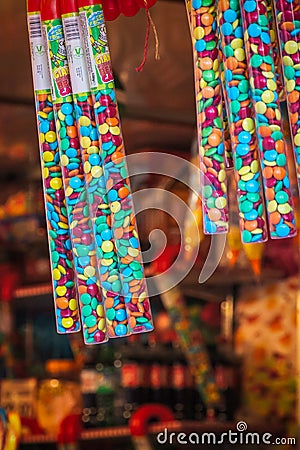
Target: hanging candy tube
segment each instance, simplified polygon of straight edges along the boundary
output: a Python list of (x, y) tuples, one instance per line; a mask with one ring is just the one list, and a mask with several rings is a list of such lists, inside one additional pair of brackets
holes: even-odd
[(76, 283), (74, 277), (74, 264), (70, 241), (70, 233), (66, 208), (64, 191), (62, 183), (62, 173), (59, 161), (59, 154), (51, 93), (51, 86), (44, 40), (42, 34), (39, 0), (28, 0), (27, 5), (28, 17), (28, 27), (32, 60), (32, 68), (34, 88), (41, 164), (46, 215), (47, 231), (49, 246), (55, 312), (57, 332), (62, 334), (80, 331), (81, 326), (79, 315), (79, 308), (77, 298)]
[(118, 257), (120, 262), (119, 266), (127, 310), (129, 314), (129, 328), (132, 333), (138, 333), (152, 330), (153, 326), (143, 266), (142, 257), (134, 213), (133, 201), (125, 158), (125, 152), (115, 91), (114, 80), (111, 66), (105, 25), (102, 8), (99, 4), (91, 5), (91, 0), (79, 0), (79, 4), (82, 28), (85, 45), (85, 54), (90, 77), (90, 84), (93, 95), (96, 118), (101, 144), (101, 157), (111, 214), (111, 223)]
[(280, 44), (282, 56), (282, 60), (284, 73), (285, 87), (288, 109), (290, 126), (293, 142), (298, 181), (298, 185), (300, 189), (300, 53), (299, 49), (300, 41), (299, 35), (300, 31), (300, 14), (298, 1), (290, 2), (283, 0), (276, 0), (275, 2), (277, 25), (280, 38)]
[(106, 322), (109, 337), (123, 337), (128, 335), (128, 317), (124, 297), (120, 295), (122, 287), (119, 274), (119, 262), (110, 224), (111, 220), (110, 211), (105, 186), (105, 181), (101, 161), (98, 132), (95, 120), (95, 116), (84, 55), (79, 49), (83, 48), (80, 32), (79, 16), (76, 0), (60, 0), (62, 16), (69, 68), (75, 106), (75, 111), (80, 142), (89, 205), (94, 227), (94, 233), (97, 245), (96, 255), (99, 269), (101, 291), (106, 308)]
[(285, 96), (285, 92), (283, 88), (283, 77), (281, 61), (281, 56), (278, 39), (276, 22), (273, 7), (273, 0), (267, 0), (266, 3), (268, 19), (269, 23), (271, 44), (272, 48), (274, 63), (276, 80), (277, 86), (277, 90), (279, 101), (284, 101), (286, 100)]
[(85, 344), (101, 343), (107, 341), (107, 335), (104, 306), (102, 300), (98, 279), (96, 259), (96, 251), (89, 207), (87, 200), (87, 192), (85, 188), (84, 172), (81, 160), (80, 145), (78, 137), (72, 92), (62, 24), (58, 2), (54, 0), (41, 0), (41, 14), (47, 41), (49, 62), (52, 84), (52, 93), (62, 171), (71, 236), (76, 274), (77, 279), (82, 322)]
[(260, 177), (260, 168), (255, 127), (252, 111), (252, 104), (249, 92), (249, 82), (243, 38), (243, 31), (239, 3), (220, 0), (218, 5), (219, 13), (219, 27), (222, 44), (224, 71), (224, 81), (226, 92), (225, 96), (227, 105), (234, 162), (235, 175), (237, 186), (237, 193), (241, 234), (244, 243), (263, 242), (267, 240), (267, 232), (262, 185)]
[(281, 115), (278, 97), (275, 73), (266, 3), (264, 0), (241, 0), (241, 7), (245, 36), (245, 49), (248, 62), (251, 92), (255, 111), (256, 128), (260, 153), (269, 225), (271, 239), (291, 237), (296, 234), (295, 220), (287, 166), (286, 147), (281, 126)]
[(204, 229), (204, 234), (219, 234), (228, 232), (228, 219), (227, 196), (224, 147), (223, 119), (221, 89), (221, 84), (218, 49), (218, 37), (216, 33), (216, 9), (214, 0), (205, 1), (205, 6), (201, 6), (201, 0), (193, 0), (191, 11), (191, 29), (194, 55), (197, 117), (198, 139), (199, 143), (202, 198)]

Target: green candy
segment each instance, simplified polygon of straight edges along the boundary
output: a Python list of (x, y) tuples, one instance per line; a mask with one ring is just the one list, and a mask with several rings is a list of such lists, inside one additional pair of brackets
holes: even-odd
[(59, 259), (59, 253), (57, 251), (53, 251), (52, 254), (52, 259), (53, 263), (56, 263), (54, 264), (58, 263)]
[[(49, 230), (49, 234), (51, 238), (56, 239), (57, 235), (58, 234), (53, 231), (54, 230)], [(55, 250), (55, 244), (53, 243), (54, 244), (54, 248), (51, 250)]]
[(272, 132), (271, 136), (275, 141), (280, 140), (284, 137), (283, 136), (282, 132), (278, 131), (273, 131), (275, 132)]
[(88, 305), (90, 304), (92, 299), (90, 294), (86, 293), (85, 293), (81, 295), (80, 300), (83, 305)]
[(213, 197), (209, 197), (207, 200), (207, 207), (210, 209), (215, 207), (215, 198)]
[(250, 202), (255, 203), (259, 201), (260, 199), (260, 195), (257, 193), (247, 193), (247, 198)]
[(115, 314), (116, 314), (114, 309), (112, 308), (111, 308), (107, 310), (106, 313), (107, 319), (112, 321), (113, 320), (115, 319)]
[(221, 129), (223, 125), (222, 126), (222, 122), (220, 118), (218, 116), (213, 122), (216, 127)]
[(213, 39), (212, 41), (207, 42), (206, 46), (206, 50), (210, 51), (214, 49), (216, 47), (216, 43)]
[(278, 204), (282, 204), (287, 203), (289, 199), (288, 194), (284, 191), (280, 191), (276, 193), (275, 198)]
[(212, 196), (213, 190), (211, 186), (207, 185), (208, 186), (204, 186), (203, 191), (203, 196), (206, 198), (210, 198)]
[(209, 150), (205, 151), (205, 156), (209, 157), (213, 155), (217, 152), (217, 148), (215, 147), (210, 148)]
[(256, 67), (260, 67), (260, 66), (263, 62), (263, 57), (259, 55), (255, 54), (256, 55), (252, 55), (250, 59), (250, 63), (253, 67), (258, 68)]
[(235, 166), (236, 171), (240, 170), (243, 165), (243, 161), (242, 160), (240, 157), (236, 157)]
[(227, 45), (225, 46), (223, 51), (225, 56), (228, 57), (232, 57), (234, 55), (234, 51), (230, 45)]
[(117, 280), (113, 282), (112, 285), (112, 290), (117, 293), (119, 293), (121, 290), (122, 286), (120, 281), (118, 280)]
[(289, 66), (285, 66), (284, 69), (284, 73), (285, 77), (289, 80), (294, 79), (295, 75), (295, 71), (293, 67)]
[(283, 154), (279, 154), (276, 159), (276, 161), (277, 165), (281, 167), (285, 166), (286, 162), (286, 156)]
[(264, 15), (259, 15), (258, 17), (258, 21), (259, 25), (263, 26), (267, 26), (268, 24), (268, 18)]
[(62, 151), (66, 151), (69, 147), (69, 140), (65, 138), (61, 140), (61, 147)]
[(247, 200), (246, 200), (241, 203), (241, 212), (246, 213), (250, 212), (251, 210), (252, 212), (253, 207), (253, 203)]
[(223, 163), (224, 161), (224, 159), (222, 155), (217, 154), (216, 153), (213, 157), (214, 160), (218, 162)]
[(83, 245), (79, 245), (77, 248), (77, 252), (79, 257), (83, 257), (88, 255), (89, 253), (89, 248), (87, 246)]
[(246, 93), (244, 94), (248, 93), (249, 89), (249, 84), (247, 80), (243, 80), (239, 83), (238, 88), (241, 93)]
[(213, 127), (207, 127), (203, 129), (202, 133), (202, 137), (207, 137), (211, 134), (213, 129), (211, 128)]
[(203, 79), (207, 82), (209, 83), (210, 82), (215, 80), (215, 72), (212, 70), (204, 70), (202, 74)]
[(90, 305), (86, 305), (82, 307), (81, 311), (83, 316), (87, 317), (91, 315), (92, 313), (92, 309)]
[(86, 317), (85, 321), (85, 325), (89, 328), (90, 328), (94, 327), (97, 323), (97, 318), (92, 315), (88, 317)]
[(73, 281), (69, 281), (64, 285), (68, 288), (70, 288), (74, 287), (74, 282)]
[(130, 268), (134, 271), (139, 271), (141, 269), (141, 265), (140, 263), (136, 261), (132, 261), (129, 266), (130, 266)]
[(237, 100), (233, 100), (231, 103), (231, 110), (233, 114), (237, 114), (240, 110), (241, 106), (240, 107), (240, 102)]
[(121, 257), (125, 257), (126, 256), (128, 252), (127, 247), (123, 246), (118, 246), (117, 251), (118, 249), (118, 253)]
[(94, 297), (91, 302), (91, 306), (92, 310), (96, 310), (96, 309), (98, 305), (98, 300)]
[(250, 243), (252, 241), (252, 237), (251, 233), (247, 230), (244, 230), (242, 233), (242, 239), (244, 243)]

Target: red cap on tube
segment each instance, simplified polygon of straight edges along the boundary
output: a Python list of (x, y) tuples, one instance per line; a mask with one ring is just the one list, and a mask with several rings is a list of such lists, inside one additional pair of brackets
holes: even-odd
[(77, 0), (60, 0), (60, 4), (61, 12), (62, 15), (79, 12), (78, 11), (78, 7)]
[(61, 14), (59, 2), (58, 0), (41, 0), (41, 17), (42, 21), (57, 19), (61, 18)]
[(118, 0), (119, 6), (119, 8), (122, 14), (129, 17), (136, 15), (140, 8), (136, 1), (137, 0)]
[(81, 7), (93, 5), (99, 4), (102, 2), (99, 0), (78, 0), (78, 5), (79, 9)]
[(118, 1), (116, 0), (107, 0), (102, 3), (103, 10), (105, 20), (109, 21), (113, 21), (114, 20), (120, 15), (120, 11)]
[(40, 11), (40, 0), (27, 0), (27, 11), (30, 12), (36, 12)]

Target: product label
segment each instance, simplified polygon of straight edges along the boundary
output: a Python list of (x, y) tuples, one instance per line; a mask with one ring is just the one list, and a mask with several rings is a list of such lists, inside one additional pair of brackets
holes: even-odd
[(85, 51), (88, 62), (88, 66), (91, 88), (103, 89), (105, 84), (109, 83), (114, 81), (108, 44), (106, 28), (101, 4), (84, 7), (80, 13), (82, 31), (85, 44)]
[(53, 102), (56, 103), (61, 103), (64, 98), (72, 94), (69, 66), (67, 60), (67, 54), (62, 23), (60, 19), (59, 19), (44, 22), (44, 31), (47, 37), (48, 49), (48, 58), (51, 75), (52, 92)]
[(39, 13), (28, 14), (28, 26), (32, 59), (33, 82), (35, 91), (49, 91), (51, 87), (51, 83), (48, 64), (47, 55), (47, 46), (44, 40), (40, 15)]
[(85, 93), (90, 91), (89, 79), (84, 56), (83, 42), (80, 35), (80, 20), (78, 14), (75, 13), (63, 18), (63, 24), (67, 54), (68, 61), (73, 92), (75, 94)]

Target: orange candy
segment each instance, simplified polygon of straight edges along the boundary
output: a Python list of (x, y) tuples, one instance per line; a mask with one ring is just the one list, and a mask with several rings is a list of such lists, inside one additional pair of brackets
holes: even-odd
[(201, 58), (200, 61), (200, 68), (203, 70), (208, 70), (212, 69), (213, 65), (213, 61), (208, 57), (204, 57), (206, 58)]
[(273, 172), (274, 178), (277, 180), (283, 180), (285, 178), (286, 174), (286, 170), (282, 167), (274, 167)]
[(258, 225), (258, 224), (257, 220), (252, 220), (254, 221), (245, 221), (245, 229), (251, 232), (252, 232), (257, 229)]
[(227, 66), (229, 70), (233, 70), (237, 68), (238, 66), (238, 62), (235, 57), (230, 57), (228, 58), (227, 59)]
[(125, 198), (129, 195), (129, 191), (127, 187), (123, 186), (125, 187), (123, 187), (118, 190), (118, 194), (121, 199)]
[(269, 219), (271, 223), (276, 225), (277, 224), (281, 221), (281, 216), (279, 212), (275, 211), (276, 212), (271, 213), (269, 217)]
[(112, 156), (112, 158), (111, 158), (114, 163), (117, 164), (121, 163), (124, 156), (123, 154), (119, 152), (115, 152)]
[(266, 188), (266, 192), (265, 190), (266, 195), (266, 199), (269, 201), (274, 200), (275, 196), (275, 194), (274, 189), (270, 188)]
[(263, 137), (267, 137), (271, 136), (272, 132), (272, 130), (267, 126), (261, 126), (260, 125), (258, 133)]
[(202, 15), (201, 19), (202, 23), (204, 26), (208, 26), (213, 25), (211, 24), (215, 21), (214, 20), (213, 16), (209, 13), (206, 13)]
[(213, 146), (214, 147), (218, 146), (220, 144), (221, 140), (220, 136), (216, 133), (212, 133), (208, 138), (208, 141), (209, 145)]
[(74, 126), (67, 126), (67, 135), (71, 138), (76, 138), (77, 136), (77, 128)]
[(273, 174), (273, 168), (271, 167), (265, 167), (263, 170), (263, 176), (265, 179), (269, 179), (272, 178)]

